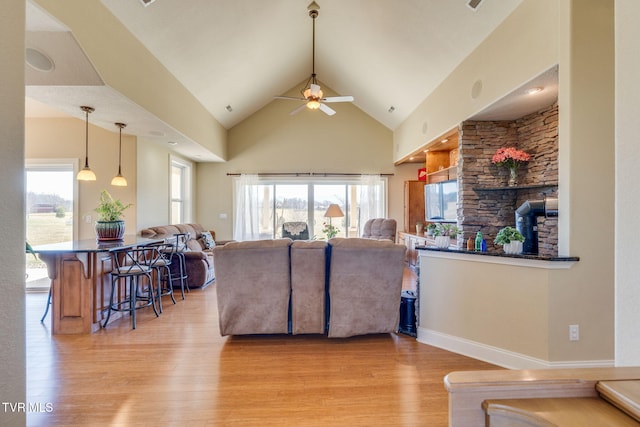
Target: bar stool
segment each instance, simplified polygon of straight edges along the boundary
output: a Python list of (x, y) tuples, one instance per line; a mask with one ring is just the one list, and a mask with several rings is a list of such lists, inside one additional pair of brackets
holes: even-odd
[[(173, 279), (180, 281), (181, 293), (182, 299), (185, 300), (185, 285), (188, 293), (190, 290), (187, 279), (188, 277), (186, 267), (185, 253), (190, 235), (189, 233), (176, 233), (172, 239), (167, 239), (172, 243), (171, 258), (172, 262), (175, 258), (177, 262), (177, 266), (172, 269)], [(177, 273), (177, 276), (174, 274)]]
[(151, 249), (151, 252), (146, 264), (154, 270), (155, 270), (157, 282), (157, 289), (156, 298), (159, 312), (163, 313), (162, 300), (162, 296), (170, 296), (173, 304), (177, 304), (173, 293), (172, 275), (171, 266), (172, 261), (173, 245), (164, 243), (162, 244), (153, 244), (142, 247)]
[(52, 297), (53, 284), (55, 277), (55, 256), (48, 254), (39, 254), (38, 257), (46, 264), (47, 268), (48, 277), (50, 280), (50, 284), (48, 294), (47, 302), (45, 311), (40, 321), (42, 324), (50, 309)]
[[(132, 329), (136, 329), (136, 310), (147, 307), (151, 305), (157, 318), (159, 315), (154, 302), (154, 296), (152, 276), (152, 268), (148, 265), (151, 258), (156, 256), (157, 250), (154, 248), (128, 248), (124, 249), (115, 249), (111, 250), (115, 269), (111, 272), (112, 280), (111, 293), (107, 317), (103, 325), (105, 328), (110, 318), (112, 311), (130, 312), (132, 322)], [(116, 285), (122, 278), (128, 286), (128, 294), (127, 298), (120, 301), (114, 302), (114, 296), (116, 292)], [(145, 276), (148, 281), (148, 285), (146, 295), (141, 282)], [(144, 304), (138, 305), (139, 300)]]

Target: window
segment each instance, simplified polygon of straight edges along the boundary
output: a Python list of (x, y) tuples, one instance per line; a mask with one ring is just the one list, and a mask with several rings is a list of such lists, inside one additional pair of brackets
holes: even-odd
[[(286, 222), (299, 221), (306, 222), (309, 229), (309, 235), (316, 238), (325, 238), (322, 231), (325, 222), (339, 228), (338, 237), (356, 237), (360, 235), (362, 227), (368, 218), (386, 217), (386, 196), (387, 180), (378, 176), (348, 177), (340, 179), (311, 179), (306, 178), (286, 179), (261, 178), (255, 175), (244, 175), (234, 181), (234, 240), (251, 240), (277, 238), (282, 237), (282, 224)], [(330, 204), (337, 204), (344, 213), (344, 217), (326, 218), (325, 214)]]
[(191, 222), (191, 173), (192, 165), (188, 162), (174, 158), (172, 158), (170, 164), (170, 220), (171, 224), (177, 224)]

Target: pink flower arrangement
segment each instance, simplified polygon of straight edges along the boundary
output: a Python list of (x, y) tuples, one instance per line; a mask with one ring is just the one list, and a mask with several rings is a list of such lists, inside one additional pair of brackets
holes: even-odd
[(530, 161), (531, 157), (529, 154), (521, 150), (517, 150), (516, 148), (512, 147), (502, 147), (494, 154), (492, 158), (492, 162), (498, 166), (502, 166), (506, 167), (510, 169), (516, 169), (522, 164)]

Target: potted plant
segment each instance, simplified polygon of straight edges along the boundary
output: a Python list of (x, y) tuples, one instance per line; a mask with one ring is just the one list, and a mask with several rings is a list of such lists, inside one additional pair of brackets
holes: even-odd
[(323, 223), (323, 227), (322, 232), (326, 235), (326, 239), (328, 240), (334, 237), (339, 233), (339, 229), (331, 224)]
[(429, 223), (426, 228), (426, 235), (429, 236), (433, 236), (436, 227), (436, 223)]
[(494, 243), (503, 245), (504, 252), (507, 254), (518, 254), (522, 253), (523, 245), (522, 245), (525, 240), (524, 236), (515, 228), (510, 226), (508, 226), (499, 230), (494, 241)]
[(98, 219), (95, 226), (98, 241), (103, 241), (122, 240), (125, 230), (125, 224), (123, 219), (123, 212), (133, 204), (130, 203), (125, 205), (119, 200), (113, 198), (108, 191), (102, 189), (98, 205), (94, 210), (98, 213)]
[(433, 231), (433, 235), (435, 236), (436, 246), (440, 248), (448, 248), (450, 245), (450, 240), (455, 239), (460, 232), (459, 228), (455, 224), (441, 223), (437, 223)]

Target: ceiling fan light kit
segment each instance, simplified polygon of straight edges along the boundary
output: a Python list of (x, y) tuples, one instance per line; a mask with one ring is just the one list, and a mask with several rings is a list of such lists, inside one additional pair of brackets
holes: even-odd
[(354, 102), (354, 96), (343, 96), (329, 97), (325, 98), (320, 86), (317, 81), (315, 70), (315, 20), (318, 16), (319, 5), (314, 1), (308, 7), (309, 15), (312, 19), (312, 73), (305, 85), (301, 90), (302, 98), (282, 96), (276, 96), (275, 99), (280, 99), (302, 101), (306, 103), (288, 113), (292, 116), (303, 110), (305, 106), (311, 110), (319, 110), (330, 116), (334, 115), (337, 112), (324, 103), (339, 102)]

